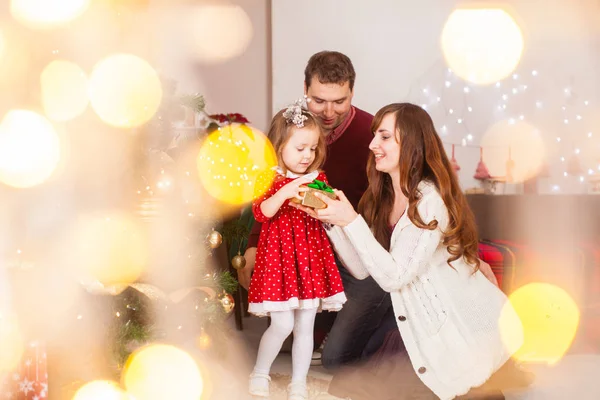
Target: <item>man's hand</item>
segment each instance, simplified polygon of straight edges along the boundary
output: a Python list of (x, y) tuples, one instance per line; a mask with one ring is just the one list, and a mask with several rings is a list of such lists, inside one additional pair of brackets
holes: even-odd
[(257, 248), (255, 247), (251, 247), (246, 249), (244, 256), (246, 260), (246, 266), (240, 270), (237, 271), (238, 275), (238, 280), (241, 286), (247, 290), (249, 289), (250, 282), (253, 269), (255, 265)]
[(482, 260), (480, 260), (480, 264), (479, 269), (487, 279), (491, 282), (496, 286), (498, 286), (498, 282), (489, 264)]

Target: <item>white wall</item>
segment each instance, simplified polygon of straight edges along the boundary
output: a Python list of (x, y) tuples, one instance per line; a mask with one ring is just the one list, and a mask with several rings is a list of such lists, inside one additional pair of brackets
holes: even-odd
[[(242, 55), (222, 64), (212, 65), (197, 64), (197, 72), (202, 78), (206, 98), (210, 112), (219, 113), (239, 112), (246, 116), (256, 128), (266, 132), (272, 116), (270, 109), (271, 86), (270, 69), (270, 0), (235, 0), (229, 2), (241, 6), (248, 15), (253, 27), (253, 35), (248, 47)], [(225, 31), (227, 26), (222, 27)]]
[[(154, 27), (157, 43), (156, 58), (162, 72), (178, 81), (178, 91), (182, 93), (199, 93), (205, 96), (208, 113), (240, 113), (247, 117), (255, 127), (263, 131), (268, 128), (271, 117), (270, 105), (271, 95), (270, 60), (270, 0), (199, 0), (192, 2), (173, 3), (165, 0), (153, 0), (151, 11), (162, 25)], [(199, 30), (204, 34), (197, 38), (190, 37), (193, 30), (193, 25), (203, 23), (193, 17), (195, 11), (208, 5), (233, 5), (241, 7), (248, 16), (252, 25), (252, 31), (249, 43), (242, 54), (224, 61), (209, 63), (190, 54), (190, 47), (202, 48), (194, 40), (205, 41), (225, 47), (229, 37), (238, 29), (234, 20), (211, 21), (211, 29)], [(227, 48), (222, 49), (227, 53)]]
[[(560, 193), (584, 192), (586, 187), (577, 177), (563, 177), (566, 163), (560, 162), (560, 157), (570, 158), (574, 147), (595, 150), (581, 155), (585, 168), (597, 168), (600, 157), (600, 120), (598, 116), (600, 97), (600, 46), (600, 2), (589, 0), (570, 1), (554, 0), (504, 1), (524, 33), (525, 49), (520, 64), (515, 71), (520, 77), (515, 81), (511, 77), (502, 82), (502, 87), (470, 88), (471, 92), (465, 96), (462, 89), (466, 84), (456, 77), (448, 76), (439, 43), (444, 22), (458, 2), (450, 0), (303, 0), (275, 0), (272, 8), (273, 82), (273, 110), (277, 110), (301, 94), (304, 68), (307, 60), (313, 53), (323, 50), (338, 50), (348, 55), (353, 61), (357, 74), (354, 105), (373, 113), (388, 103), (402, 101), (426, 104), (439, 130), (446, 124), (448, 131), (443, 140), (449, 143), (461, 143), (468, 133), (474, 135), (470, 145), (477, 146), (485, 130), (495, 121), (520, 115), (540, 128), (550, 153), (548, 157), (552, 177), (540, 180), (538, 186), (541, 193), (552, 192), (552, 186), (560, 186)], [(457, 147), (456, 156), (462, 168), (460, 172), (461, 184), (466, 188), (479, 185), (472, 177), (479, 158), (479, 150), (474, 147)], [(501, 94), (509, 92), (508, 110), (501, 112), (496, 108), (503, 102)], [(527, 84), (527, 90), (514, 97), (509, 88)], [(535, 107), (536, 100), (543, 100), (544, 107), (540, 110)], [(447, 91), (443, 83), (449, 78), (453, 85)], [(583, 120), (574, 125), (575, 115), (583, 115)], [(562, 123), (565, 116), (572, 120), (568, 127)], [(565, 96), (565, 87), (571, 87), (571, 97)], [(534, 80), (530, 72), (535, 69), (540, 73)], [(592, 139), (586, 136), (595, 128), (597, 132)], [(519, 187), (509, 187), (509, 192), (520, 191)], [(466, 109), (467, 105), (475, 108), (471, 114)], [(583, 98), (591, 103), (584, 109)], [(464, 119), (463, 125), (456, 122), (459, 117)], [(481, 0), (481, 4), (499, 4)], [(437, 95), (443, 99), (439, 104), (436, 100)], [(428, 89), (428, 98), (421, 89)], [(563, 105), (567, 105), (567, 111), (560, 110)]]

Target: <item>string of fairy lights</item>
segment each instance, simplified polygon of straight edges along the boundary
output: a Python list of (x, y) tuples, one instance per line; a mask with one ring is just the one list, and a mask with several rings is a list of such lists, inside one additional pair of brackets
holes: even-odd
[[(408, 98), (429, 112), (445, 145), (451, 148), (459, 146), (488, 153), (501, 150), (506, 154), (512, 144), (485, 146), (482, 141), (485, 132), (496, 122), (503, 121), (510, 125), (529, 123), (538, 129), (548, 151), (537, 177), (550, 179), (558, 183), (551, 186), (553, 191), (560, 191), (558, 178), (575, 178), (581, 183), (586, 183), (586, 177), (600, 175), (600, 149), (596, 141), (600, 133), (594, 115), (594, 96), (580, 87), (571, 75), (561, 86), (561, 79), (557, 79), (544, 70), (534, 69), (516, 71), (505, 79), (488, 86), (477, 86), (464, 81), (459, 77), (440, 59), (413, 83), (409, 91)], [(560, 175), (549, 175), (550, 166), (558, 170)]]

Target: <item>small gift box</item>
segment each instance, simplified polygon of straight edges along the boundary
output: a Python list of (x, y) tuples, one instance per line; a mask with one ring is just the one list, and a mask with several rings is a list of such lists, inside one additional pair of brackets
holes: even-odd
[(296, 199), (291, 199), (292, 202), (316, 209), (322, 209), (328, 206), (320, 199), (315, 196), (315, 193), (319, 193), (327, 196), (334, 200), (338, 198), (334, 193), (332, 188), (325, 183), (319, 180), (314, 180), (313, 182), (308, 184), (307, 186), (309, 190), (301, 193), (302, 200)]

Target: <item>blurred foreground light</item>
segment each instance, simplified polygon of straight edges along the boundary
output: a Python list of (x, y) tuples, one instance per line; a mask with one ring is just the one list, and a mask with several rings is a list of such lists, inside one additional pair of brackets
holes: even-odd
[(253, 36), (253, 30), (251, 21), (243, 8), (237, 5), (217, 4), (199, 6), (187, 15), (188, 26), (191, 32), (190, 38), (191, 54), (200, 61), (206, 63), (217, 63), (226, 61), (242, 54), (247, 48)]
[(50, 177), (59, 163), (61, 155), (61, 147), (59, 138), (51, 123), (44, 117), (34, 112), (25, 110), (10, 110), (0, 124), (0, 181), (7, 185), (18, 188), (25, 188), (34, 186), (42, 183)]
[(84, 112), (88, 103), (88, 81), (85, 72), (76, 64), (68, 61), (60, 60), (50, 62), (43, 71), (41, 75), (41, 80), (42, 102), (46, 115), (51, 119), (57, 121), (65, 121), (70, 120), (78, 116)]
[(475, 84), (484, 85), (492, 84), (510, 75), (518, 65), (524, 48), (524, 41), (520, 28), (510, 15), (506, 11), (499, 9), (456, 9), (449, 17), (444, 26), (441, 38), (442, 50), (447, 64), (456, 75), (463, 79)]
[(11, 0), (10, 9), (12, 16), (18, 21), (29, 28), (40, 29), (53, 28), (70, 21), (73, 20), (83, 14), (90, 4), (90, 0)]
[(147, 265), (147, 244), (145, 235), (139, 223), (133, 218), (125, 214), (114, 212), (110, 212), (105, 215), (81, 216), (73, 228), (70, 244), (74, 244), (73, 260), (79, 273), (83, 275), (84, 279), (95, 279), (103, 285), (126, 284), (135, 282), (143, 272)]
[(166, 399), (191, 400), (199, 400), (203, 391), (203, 380), (198, 367), (192, 357), (185, 352), (175, 347), (167, 345), (150, 345), (135, 352), (130, 356), (125, 366), (123, 374), (123, 382), (128, 392), (138, 400), (162, 400)]
[(16, 319), (0, 311), (0, 374), (13, 371), (21, 360), (24, 349), (24, 344)]
[(144, 60), (136, 56), (127, 54), (117, 54), (100, 61), (94, 68), (91, 74), (89, 94), (92, 107), (98, 116), (109, 125), (122, 128), (129, 128), (138, 126), (143, 124), (152, 118), (160, 105), (162, 97), (162, 86), (156, 71)]
[(5, 41), (4, 36), (1, 30), (0, 31), (0, 59), (1, 61), (4, 54), (5, 46)]
[(122, 389), (121, 389), (117, 383), (110, 381), (94, 381), (86, 384), (77, 391), (72, 400), (135, 400)]
[[(524, 334), (524, 343), (513, 357), (522, 362), (538, 362), (553, 364), (559, 361), (568, 350), (576, 334), (580, 318), (580, 312), (575, 302), (562, 288), (546, 283), (532, 283), (521, 287), (509, 296), (510, 302), (519, 316), (523, 326)], [(512, 329), (501, 316), (500, 323), (500, 329), (504, 339)]]
[[(276, 154), (270, 142), (264, 134), (245, 125), (233, 124), (222, 127), (209, 135), (203, 142), (197, 160), (197, 168), (203, 185), (210, 195), (220, 201), (230, 204), (241, 205), (249, 202), (266, 191), (270, 185), (273, 177), (272, 168), (277, 165)], [(259, 176), (266, 178), (263, 186), (257, 188), (255, 184)]]
[(537, 175), (543, 166), (547, 156), (545, 143), (538, 129), (524, 121), (518, 120), (502, 120), (491, 126), (485, 133), (481, 140), (485, 161), (492, 176), (506, 176), (510, 174), (513, 182), (523, 182)]

